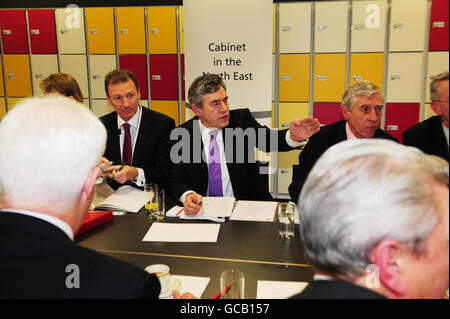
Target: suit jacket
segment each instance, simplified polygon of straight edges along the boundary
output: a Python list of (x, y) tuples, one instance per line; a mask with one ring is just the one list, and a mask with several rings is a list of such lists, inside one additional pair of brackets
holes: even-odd
[(291, 299), (385, 299), (385, 297), (375, 292), (360, 286), (355, 285), (345, 281), (335, 280), (317, 280), (312, 282), (300, 293), (291, 297)]
[[(55, 226), (43, 220), (26, 215), (1, 211), (0, 219), (0, 298), (136, 298), (158, 298), (160, 291), (159, 281), (155, 275), (151, 275), (137, 267), (76, 245), (70, 240), (64, 232)], [(73, 284), (76, 271), (65, 267), (69, 265), (77, 265), (79, 270), (79, 288), (67, 288), (66, 281)]]
[[(158, 112), (150, 110), (145, 107), (141, 107), (142, 111), (141, 121), (136, 139), (135, 147), (133, 155), (132, 166), (142, 168), (147, 182), (157, 183), (163, 187), (167, 184), (169, 164), (169, 135), (171, 131), (175, 126), (174, 120), (167, 116)], [(107, 130), (107, 144), (104, 156), (115, 164), (121, 163), (120, 140), (120, 131), (117, 126), (117, 113), (114, 111), (100, 118)], [(114, 181), (109, 181), (112, 188), (116, 189), (122, 185)], [(137, 186), (133, 183), (129, 184), (133, 186)]]
[[(310, 171), (315, 163), (324, 152), (330, 147), (338, 143), (347, 139), (345, 125), (346, 127), (346, 121), (344, 120), (322, 127), (320, 131), (311, 137), (299, 156), (299, 166), (294, 166), (293, 173), (292, 182), (289, 187), (289, 193), (293, 201), (297, 202), (304, 183)], [(389, 139), (398, 142), (398, 140), (394, 137), (379, 128), (375, 133), (373, 138), (378, 138)]]
[[(228, 171), (234, 195), (239, 200), (273, 200), (266, 184), (259, 173), (259, 167), (255, 160), (254, 148), (256, 145), (255, 141), (259, 141), (258, 148), (263, 151), (287, 151), (292, 149), (285, 141), (286, 130), (276, 131), (260, 125), (253, 117), (248, 109), (230, 110), (229, 126), (222, 130), (224, 139), (224, 150), (226, 155)], [(208, 186), (208, 166), (202, 156), (204, 147), (201, 137), (198, 116), (183, 124), (174, 131), (179, 131), (180, 127), (187, 134), (175, 136), (172, 145), (172, 152), (176, 152), (179, 156), (183, 155), (187, 158), (180, 163), (172, 163), (169, 187), (171, 193), (177, 201), (185, 191), (192, 190), (206, 197)], [(239, 132), (254, 132), (256, 138), (252, 143), (252, 138), (246, 138), (241, 145), (237, 136)], [(180, 147), (182, 141), (186, 141), (188, 139), (184, 149)], [(232, 131), (237, 134), (232, 136)]]
[(435, 115), (428, 119), (416, 124), (408, 129), (403, 134), (403, 144), (406, 145), (415, 147), (421, 150), (425, 153), (439, 156), (448, 161), (449, 161), (449, 154), (447, 141), (442, 128), (442, 122), (440, 116)]

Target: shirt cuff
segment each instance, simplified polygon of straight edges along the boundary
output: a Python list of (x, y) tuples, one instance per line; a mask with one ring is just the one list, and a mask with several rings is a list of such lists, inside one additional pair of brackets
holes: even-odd
[(187, 190), (189, 191), (184, 192), (179, 199), (180, 202), (184, 204), (185, 200), (186, 200), (186, 196), (191, 193), (195, 193), (195, 192), (191, 190)]
[(138, 186), (142, 187), (146, 184), (146, 180), (145, 175), (143, 169), (139, 168), (137, 168), (138, 172), (138, 176), (137, 176), (136, 180), (132, 180), (132, 182), (136, 184)]
[(288, 145), (292, 148), (297, 148), (302, 146), (306, 144), (307, 142), (307, 140), (306, 140), (299, 142), (295, 142), (291, 137), (290, 130), (287, 130), (286, 135), (286, 141)]

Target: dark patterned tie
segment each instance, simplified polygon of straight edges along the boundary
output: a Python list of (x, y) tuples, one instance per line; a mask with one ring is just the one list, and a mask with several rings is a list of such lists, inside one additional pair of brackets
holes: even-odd
[(122, 159), (124, 164), (130, 166), (132, 165), (132, 152), (131, 141), (130, 128), (130, 124), (124, 122), (123, 126), (125, 134), (123, 149), (123, 155)]

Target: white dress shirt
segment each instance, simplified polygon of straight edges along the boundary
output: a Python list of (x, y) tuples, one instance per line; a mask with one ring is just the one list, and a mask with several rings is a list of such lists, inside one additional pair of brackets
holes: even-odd
[(442, 127), (447, 143), (448, 148), (449, 146), (449, 128), (445, 126), (443, 122), (442, 123)]
[[(132, 146), (132, 153), (134, 156), (134, 151), (138, 133), (141, 121), (142, 113), (140, 104), (136, 113), (127, 123), (130, 124), (130, 131)], [(120, 153), (123, 157), (123, 145), (125, 136), (125, 132), (123, 126), (124, 123), (126, 123), (120, 116), (117, 116), (118, 127), (121, 131), (120, 138)], [(137, 179), (132, 181), (138, 186), (144, 186), (146, 182), (145, 176), (144, 172), (142, 168), (137, 168), (138, 172)], [(113, 163), (117, 165), (122, 163)], [(123, 158), (122, 161), (123, 163)]]

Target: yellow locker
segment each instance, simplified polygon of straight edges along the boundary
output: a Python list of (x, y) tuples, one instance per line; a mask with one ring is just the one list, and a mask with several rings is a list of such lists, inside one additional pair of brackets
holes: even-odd
[(346, 79), (346, 54), (315, 54), (314, 81), (314, 102), (340, 102), (345, 89)]
[(30, 68), (29, 55), (4, 55), (5, 73), (5, 78), (7, 93), (9, 97), (23, 97), (32, 96), (32, 90)]
[(180, 125), (179, 124), (178, 115), (178, 101), (168, 101), (170, 100), (162, 101), (157, 101), (153, 100), (151, 103), (151, 109), (158, 112), (162, 113), (174, 119), (176, 126)]
[(144, 8), (127, 8), (123, 7), (121, 8), (117, 8), (117, 28), (118, 46), (119, 54), (146, 54), (145, 29), (145, 23)]
[(6, 105), (5, 98), (0, 98), (0, 119), (2, 119), (6, 114)]
[[(0, 96), (5, 96), (4, 90), (3, 73), (4, 72), (0, 72)], [(2, 71), (3, 70), (2, 61), (0, 58), (0, 71)]]
[(89, 51), (90, 54), (116, 54), (115, 45), (114, 14), (114, 8), (86, 8), (86, 16), (87, 32)]
[(176, 8), (171, 6), (166, 7), (150, 7), (147, 9), (148, 15), (148, 25), (149, 47), (150, 54), (177, 54), (176, 27)]
[(278, 122), (278, 129), (284, 129), (289, 128), (289, 123), (291, 120), (299, 118), (299, 119), (308, 117), (310, 116), (309, 103), (279, 103)]
[(357, 81), (362, 80), (366, 80), (371, 82), (375, 84), (383, 91), (384, 60), (384, 53), (351, 53), (350, 80), (350, 85)]
[(183, 54), (184, 54), (184, 14), (183, 7), (181, 6), (179, 6), (179, 20), (180, 38), (180, 53)]
[(289, 101), (309, 101), (310, 87), (310, 54), (280, 54), (279, 69), (279, 100), (284, 102)]

